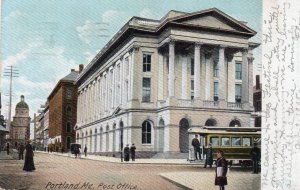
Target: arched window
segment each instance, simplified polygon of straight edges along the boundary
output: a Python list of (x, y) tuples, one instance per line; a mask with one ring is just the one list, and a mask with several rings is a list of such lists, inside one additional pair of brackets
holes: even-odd
[(145, 121), (144, 123), (143, 121), (142, 128), (142, 144), (151, 144), (151, 125), (149, 121)]
[(165, 126), (165, 123), (163, 119), (161, 118), (159, 122), (159, 126)]
[(216, 126), (217, 124), (216, 120), (214, 119), (208, 119), (205, 124), (205, 126)]
[(67, 122), (66, 127), (66, 132), (71, 132), (71, 123), (69, 122)]
[(235, 119), (231, 121), (229, 125), (229, 127), (241, 127), (241, 124), (239, 120)]
[(67, 105), (69, 106), (66, 106), (66, 114), (70, 116), (71, 114), (72, 116), (72, 110), (71, 106)]
[(95, 134), (97, 134), (97, 129), (95, 129)]

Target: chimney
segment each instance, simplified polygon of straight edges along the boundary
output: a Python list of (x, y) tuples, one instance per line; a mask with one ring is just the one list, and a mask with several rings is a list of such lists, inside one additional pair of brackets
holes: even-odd
[(75, 70), (76, 69), (71, 69), (71, 72), (74, 72)]
[(81, 64), (79, 66), (79, 73), (81, 73), (84, 68), (84, 66), (85, 65)]
[(256, 90), (259, 90), (260, 88), (260, 76), (258, 75), (256, 75)]

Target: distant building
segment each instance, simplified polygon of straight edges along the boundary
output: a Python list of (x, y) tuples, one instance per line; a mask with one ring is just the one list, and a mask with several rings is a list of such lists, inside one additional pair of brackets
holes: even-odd
[(78, 71), (72, 69), (70, 73), (66, 76), (64, 78), (60, 79), (51, 93), (48, 97), (49, 107), (49, 123), (48, 127), (49, 135), (49, 142), (48, 144), (52, 147), (54, 151), (61, 151), (61, 147), (66, 152), (70, 147), (71, 143), (75, 142), (75, 134), (74, 127), (76, 123), (77, 101), (77, 88), (74, 82), (78, 75)]
[(260, 76), (258, 75), (256, 75), (256, 84), (253, 89), (253, 97), (254, 115), (255, 120), (254, 122), (254, 126), (257, 127), (261, 127), (261, 118), (262, 104), (262, 92), (260, 80)]
[(30, 125), (29, 108), (28, 104), (25, 102), (25, 98), (22, 94), (21, 96), (21, 99), (19, 103), (17, 103), (15, 110), (15, 115), (11, 124), (11, 128), (10, 135), (12, 142), (15, 146), (19, 143), (25, 143), (26, 140), (29, 140), (30, 134)]
[(250, 38), (256, 35), (256, 32), (241, 22), (215, 8), (190, 13), (171, 11), (159, 20), (136, 17), (131, 18), (94, 58), (80, 74), (75, 82), (78, 86), (78, 106), (76, 132), (77, 142), (83, 145), (87, 145), (89, 153), (108, 155), (116, 154), (127, 144), (135, 143), (138, 153), (151, 155), (156, 152), (175, 152), (188, 153), (190, 142), (188, 131), (191, 127), (198, 128), (202, 126), (222, 128), (231, 127), (252, 127), (251, 114), (253, 110), (253, 58), (252, 50), (259, 46), (259, 44), (251, 42)]
[(43, 111), (44, 117), (44, 121), (43, 136), (43, 142), (44, 150), (48, 151), (46, 150), (48, 150), (49, 138), (49, 106), (48, 102), (46, 102), (46, 106), (44, 110)]

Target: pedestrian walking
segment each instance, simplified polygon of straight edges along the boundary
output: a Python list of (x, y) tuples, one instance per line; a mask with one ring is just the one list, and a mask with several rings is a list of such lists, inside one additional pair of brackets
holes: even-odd
[(218, 150), (217, 153), (217, 157), (216, 166), (215, 185), (219, 186), (220, 188), (220, 190), (225, 190), (225, 185), (227, 185), (227, 176), (226, 178), (228, 168), (227, 166), (227, 162), (225, 158), (224, 157), (224, 152), (222, 150)]
[(260, 161), (261, 155), (260, 149), (257, 147), (257, 143), (254, 143), (254, 147), (251, 149), (250, 154), (252, 159), (253, 167), (253, 173), (257, 174), (258, 172), (258, 162)]
[(75, 145), (74, 150), (75, 158), (77, 158), (79, 150), (80, 149), (76, 146)]
[[(200, 143), (198, 139), (198, 135), (195, 135), (195, 137), (192, 141), (192, 145), (194, 148), (195, 160), (202, 159), (201, 156), (201, 152)], [(199, 154), (199, 159), (198, 157)]]
[(85, 144), (84, 152), (86, 158), (87, 156), (87, 146)]
[(135, 161), (135, 151), (136, 149), (135, 144), (132, 144), (131, 148), (130, 146), (130, 152), (132, 161)]
[(130, 153), (129, 145), (128, 143), (124, 149), (124, 161), (129, 161)]
[(10, 153), (10, 149), (9, 151), (10, 146), (8, 142), (7, 141), (6, 147), (7, 155), (11, 154)]
[(26, 171), (31, 171), (35, 170), (34, 161), (33, 159), (34, 155), (32, 145), (31, 147), (30, 141), (25, 142), (27, 143), (25, 147), (25, 152), (26, 150), (25, 156), (25, 160), (23, 170)]
[(19, 160), (24, 160), (24, 151), (25, 147), (24, 147), (23, 143), (21, 143), (18, 148)]
[(204, 168), (206, 168), (208, 164), (209, 165), (211, 169), (213, 162), (213, 156), (212, 152), (213, 153), (212, 146), (211, 142), (206, 149), (205, 147), (205, 155), (206, 155)]

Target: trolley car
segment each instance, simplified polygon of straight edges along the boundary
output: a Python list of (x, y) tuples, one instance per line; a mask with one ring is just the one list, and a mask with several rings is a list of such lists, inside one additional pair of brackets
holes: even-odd
[[(219, 149), (223, 150), (226, 158), (230, 163), (239, 164), (243, 167), (251, 166), (251, 159), (250, 152), (255, 142), (259, 148), (261, 145), (261, 129), (252, 127), (225, 127), (227, 128), (219, 127), (203, 127), (195, 128), (189, 128), (189, 136), (190, 142), (194, 138), (196, 134), (200, 137), (200, 143), (203, 149), (207, 147), (211, 143), (213, 151), (213, 159), (216, 160), (216, 151)], [(190, 153), (190, 157), (189, 160), (192, 161), (193, 153)], [(192, 151), (194, 150), (189, 142), (191, 148), (188, 150)], [(202, 158), (204, 157), (204, 151), (202, 149)]]

